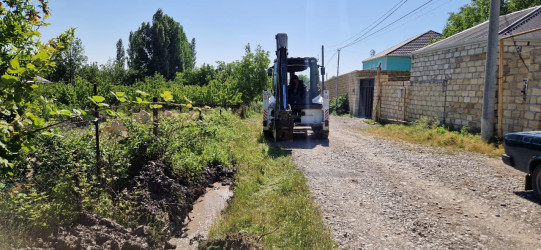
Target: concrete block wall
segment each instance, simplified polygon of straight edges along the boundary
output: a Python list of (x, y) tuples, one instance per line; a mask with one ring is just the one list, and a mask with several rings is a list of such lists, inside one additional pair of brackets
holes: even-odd
[[(413, 109), (417, 111), (408, 115), (408, 120), (415, 120), (426, 114), (439, 119), (441, 123), (453, 126), (456, 129), (466, 126), (479, 129), (482, 106), (483, 89), (486, 52), (486, 45), (482, 43), (477, 43), (458, 47), (441, 50), (413, 56), (412, 64), (411, 91), (412, 102), (421, 102), (421, 107), (413, 104)], [(421, 94), (415, 93), (429, 91), (430, 93)], [(422, 97), (422, 100), (415, 100)]]
[[(505, 40), (504, 61), (503, 105), (502, 128), (503, 134), (509, 132), (526, 131), (541, 130), (541, 41), (519, 41)], [(526, 89), (523, 83), (527, 79)], [(524, 89), (524, 93), (520, 91)]]
[(395, 120), (404, 121), (406, 117), (407, 97), (407, 86), (409, 85), (409, 81), (386, 81), (385, 84), (382, 84), (381, 109), (381, 118), (385, 120)]
[(401, 121), (405, 120), (405, 114), (407, 114), (407, 87), (409, 84), (410, 71), (381, 71), (379, 79), (375, 75), (374, 98), (374, 103), (373, 118), (376, 119), (376, 115), (379, 113), (381, 119), (386, 120), (397, 120)]
[[(340, 75), (338, 79), (338, 91), (339, 95), (348, 94), (350, 113), (354, 115), (359, 115), (359, 96), (361, 95), (360, 91), (360, 81), (363, 79), (374, 79), (374, 108), (376, 104), (376, 98), (378, 87), (377, 71), (373, 70), (358, 70), (342, 75)], [(410, 71), (381, 71), (380, 74), (381, 78), (380, 83), (384, 86), (382, 90), (386, 93), (394, 88), (395, 83), (405, 85), (405, 81), (409, 81), (410, 75)], [(392, 102), (391, 98), (387, 98), (386, 94), (382, 94), (382, 115), (388, 112), (394, 113), (388, 117), (403, 117), (403, 108), (399, 110), (388, 102)], [(325, 82), (325, 88), (329, 90), (331, 99), (336, 98), (336, 78), (333, 78)], [(402, 112), (400, 115), (396, 112)]]
[[(481, 122), (486, 54), (486, 43), (478, 43), (421, 54), (414, 55), (412, 59), (412, 71), (406, 103), (407, 121), (413, 121), (423, 116), (437, 117), (441, 122), (458, 129), (464, 126), (472, 128), (481, 128)], [(521, 41), (517, 39), (504, 41), (504, 50), (503, 117), (502, 133), (541, 129), (541, 51), (541, 41)], [(524, 96), (521, 93), (523, 79), (528, 79), (528, 87)], [(495, 132), (497, 132), (497, 110), (495, 110)], [(496, 90), (496, 109), (498, 100)]]

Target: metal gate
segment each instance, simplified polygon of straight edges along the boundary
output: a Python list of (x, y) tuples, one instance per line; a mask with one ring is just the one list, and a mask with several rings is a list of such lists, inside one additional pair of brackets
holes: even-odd
[(373, 104), (374, 92), (374, 79), (361, 79), (360, 81), (359, 106), (359, 117), (371, 119), (372, 117)]

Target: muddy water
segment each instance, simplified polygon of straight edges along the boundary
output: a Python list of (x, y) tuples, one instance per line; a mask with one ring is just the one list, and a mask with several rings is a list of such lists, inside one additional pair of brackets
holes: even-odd
[(184, 223), (187, 224), (185, 233), (179, 238), (172, 238), (169, 242), (177, 247), (175, 249), (197, 249), (198, 240), (202, 239), (206, 239), (211, 225), (219, 218), (221, 210), (225, 208), (227, 200), (234, 194), (230, 191), (229, 186), (224, 186), (219, 183), (214, 183), (212, 188), (207, 188), (206, 193), (195, 202), (193, 209), (188, 216)]

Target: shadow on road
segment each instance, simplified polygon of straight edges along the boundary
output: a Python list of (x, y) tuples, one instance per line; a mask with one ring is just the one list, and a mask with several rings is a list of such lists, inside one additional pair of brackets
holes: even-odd
[(293, 141), (284, 141), (276, 143), (273, 138), (269, 138), (261, 135), (258, 141), (261, 143), (265, 143), (269, 145), (269, 155), (273, 157), (278, 157), (286, 155), (291, 155), (291, 149), (310, 149), (314, 148), (319, 145), (325, 147), (329, 146), (329, 139), (320, 139), (317, 135), (312, 132), (309, 132), (305, 130), (294, 131)]
[(541, 201), (540, 201), (534, 197), (533, 191), (516, 191), (515, 194), (516, 195), (538, 205), (541, 205)]
[(279, 142), (278, 144), (281, 148), (286, 149), (312, 149), (318, 146), (329, 147), (329, 139), (320, 139), (315, 133), (304, 130), (299, 130), (294, 132), (293, 141), (289, 141)]

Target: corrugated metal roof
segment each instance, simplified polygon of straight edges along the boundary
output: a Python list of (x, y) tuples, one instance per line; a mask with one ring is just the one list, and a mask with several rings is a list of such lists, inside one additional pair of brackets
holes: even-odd
[(443, 35), (439, 33), (431, 30), (421, 34), (413, 37), (386, 50), (375, 55), (363, 61), (364, 62), (372, 60), (386, 56), (408, 56), (412, 54), (412, 52), (424, 47), (429, 43), (431, 39), (438, 39)]
[[(534, 28), (541, 27), (541, 6), (537, 6), (500, 16), (499, 21), (499, 37), (507, 35), (514, 34), (525, 31), (530, 30)], [(488, 21), (484, 22), (431, 45), (425, 47), (414, 52), (413, 54), (417, 54), (430, 51), (441, 49), (483, 41), (486, 41), (488, 37)], [(541, 37), (541, 32), (535, 32), (526, 36), (535, 37)]]

